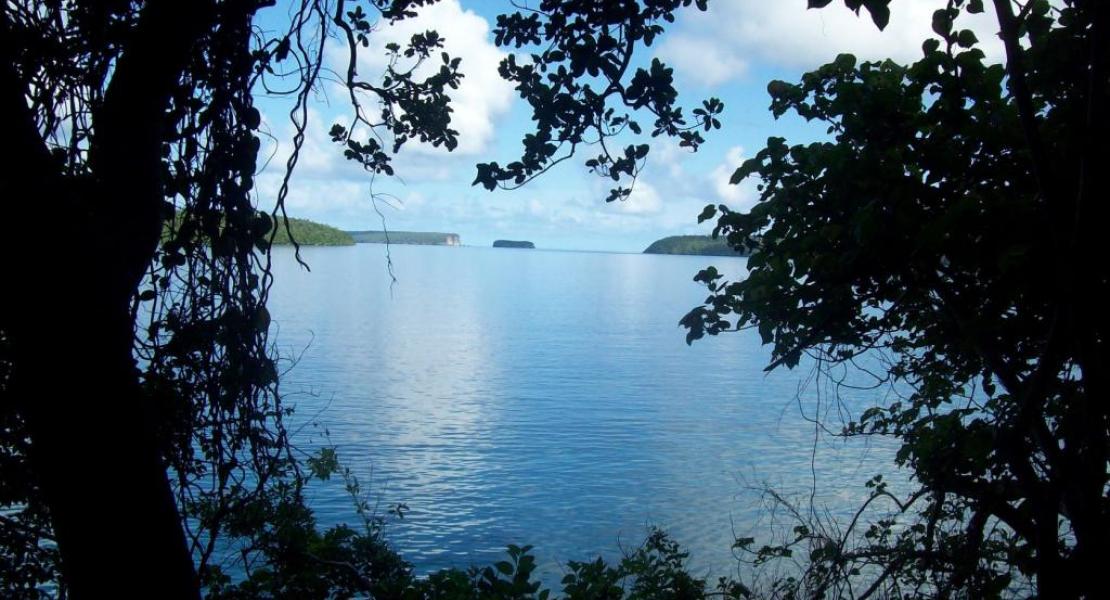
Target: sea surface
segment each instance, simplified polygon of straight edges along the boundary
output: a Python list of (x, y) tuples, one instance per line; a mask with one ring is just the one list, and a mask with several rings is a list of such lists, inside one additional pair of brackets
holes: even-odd
[[(865, 480), (890, 467), (891, 449), (874, 441), (849, 443), (819, 431), (814, 415), (835, 432), (866, 403), (886, 400), (889, 392), (877, 390), (841, 394), (807, 361), (797, 368), (764, 373), (770, 353), (750, 331), (704, 339), (688, 346), (678, 319), (704, 299), (708, 291), (691, 277), (710, 263), (731, 277), (743, 277), (747, 259), (434, 246), (360, 246), (301, 249), (311, 272), (298, 266), (289, 247), (274, 250), (275, 286), (269, 303), (286, 372), (282, 379), (287, 401), (296, 406), (294, 441), (307, 451), (330, 443), (359, 480), (365, 495), (385, 520), (388, 539), (420, 572), (500, 561), (507, 544), (533, 544), (544, 578), (557, 581), (563, 562), (615, 556), (641, 542), (652, 525), (665, 529), (690, 552), (690, 563), (699, 574), (727, 575), (739, 568), (731, 547), (736, 536), (763, 537), (772, 521), (761, 496), (765, 486), (827, 515), (847, 514), (866, 495)], [(310, 486), (310, 500), (323, 525), (357, 521), (351, 499), (337, 480)], [(401, 502), (408, 507), (401, 520), (388, 510)]]

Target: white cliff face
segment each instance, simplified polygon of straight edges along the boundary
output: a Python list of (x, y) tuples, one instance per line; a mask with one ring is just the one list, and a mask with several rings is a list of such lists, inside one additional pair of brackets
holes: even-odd
[(459, 235), (455, 234), (448, 234), (445, 240), (445, 244), (449, 246), (460, 246), (461, 244)]

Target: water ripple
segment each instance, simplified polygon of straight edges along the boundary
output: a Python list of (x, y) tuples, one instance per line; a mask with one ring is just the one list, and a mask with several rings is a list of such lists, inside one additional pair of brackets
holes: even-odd
[[(722, 573), (732, 566), (731, 541), (756, 526), (758, 494), (751, 489), (767, 482), (786, 491), (806, 491), (810, 485), (813, 426), (801, 418), (796, 400), (807, 369), (763, 374), (768, 355), (752, 334), (726, 335), (687, 346), (676, 321), (706, 296), (690, 279), (710, 262), (734, 276), (744, 272), (741, 259), (403, 246), (391, 248), (399, 282), (391, 288), (382, 245), (363, 245), (347, 248), (304, 248), (312, 273), (297, 268), (291, 257), (276, 251), (271, 311), (279, 327), (278, 346), (285, 355), (304, 354), (282, 383), (302, 420), (315, 416), (381, 510), (405, 502), (410, 511), (387, 526), (391, 541), (422, 570), (490, 562), (510, 543), (534, 544), (545, 573), (558, 574), (560, 561), (615, 555), (640, 541), (651, 524), (665, 527), (690, 550), (694, 566)], [(843, 510), (865, 494), (862, 482), (889, 463), (890, 450), (823, 440), (814, 465), (823, 501)], [(340, 484), (314, 486), (311, 500), (322, 523), (354, 522), (352, 506)], [(296, 442), (307, 447), (324, 442), (317, 428), (308, 427)], [(812, 413), (815, 395), (803, 392), (801, 405)], [(844, 401), (855, 405), (875, 399), (857, 396)]]

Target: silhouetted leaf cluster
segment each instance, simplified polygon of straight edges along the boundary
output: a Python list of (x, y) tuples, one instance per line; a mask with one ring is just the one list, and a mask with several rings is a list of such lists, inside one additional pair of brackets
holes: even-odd
[[(1042, 597), (1096, 597), (1102, 584), (1096, 564), (1110, 551), (1110, 499), (1107, 494), (1110, 417), (1101, 373), (1106, 372), (1108, 273), (1098, 241), (1107, 190), (1097, 146), (1110, 134), (1106, 112), (1110, 91), (1107, 11), (1103, 3), (1031, 1), (1027, 3), (994, 2), (1008, 56), (1004, 65), (988, 64), (973, 32), (957, 28), (959, 12), (983, 12), (983, 2), (953, 1), (933, 15), (934, 39), (926, 40), (917, 63), (862, 62), (847, 54), (803, 76), (798, 84), (774, 81), (768, 87), (775, 116), (790, 112), (827, 125), (831, 140), (796, 146), (777, 136), (736, 171), (731, 182), (754, 178), (759, 184), (759, 203), (742, 213), (723, 205), (706, 207), (700, 220), (715, 220), (714, 233), (739, 249), (759, 241), (762, 250), (748, 259), (748, 277), (730, 282), (713, 269), (698, 274), (712, 294), (682, 320), (689, 339), (753, 327), (772, 348), (772, 367), (795, 367), (807, 354), (826, 375), (838, 364), (874, 369), (875, 387), (887, 386), (894, 397), (851, 418), (844, 435), (890, 436), (901, 442), (896, 462), (910, 472), (918, 489), (896, 499), (883, 482), (874, 484), (872, 500), (892, 506), (892, 516), (817, 542), (807, 575), (812, 588), (844, 581), (876, 582), (875, 588), (835, 586), (837, 593), (928, 597), (960, 594), (992, 598), (1035, 585)], [(811, 527), (769, 551), (818, 540)], [(861, 3), (882, 24), (871, 3)]]

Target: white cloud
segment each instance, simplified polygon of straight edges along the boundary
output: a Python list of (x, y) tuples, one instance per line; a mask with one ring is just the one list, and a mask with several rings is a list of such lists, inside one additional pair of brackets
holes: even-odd
[[(392, 25), (384, 22), (369, 36), (370, 46), (359, 50), (358, 71), (361, 77), (372, 78), (384, 73), (387, 63), (385, 45), (397, 42), (403, 49), (414, 34), (434, 29), (444, 40), (444, 49), (452, 58), (461, 58), (460, 70), (464, 76), (458, 89), (448, 90), (453, 109), (451, 127), (459, 132), (459, 145), (454, 154), (473, 155), (484, 152), (494, 136), (497, 118), (509, 110), (514, 96), (512, 86), (498, 76), (497, 67), (506, 54), (491, 43), (489, 23), (480, 15), (462, 8), (458, 0), (444, 0), (433, 5), (419, 9), (417, 17), (403, 20)], [(416, 77), (425, 77), (438, 71), (442, 63), (437, 52), (416, 71)], [(419, 150), (439, 154), (428, 145)], [(417, 150), (419, 146), (414, 145), (409, 149)]]
[(711, 37), (700, 37), (694, 34), (679, 32), (667, 37), (660, 50), (660, 54), (664, 61), (676, 67), (681, 75), (689, 76), (699, 83), (708, 87), (714, 87), (746, 74), (750, 65), (745, 53), (731, 44), (723, 44)]
[(668, 136), (661, 136), (650, 140), (651, 149), (648, 158), (648, 169), (652, 171), (663, 169), (671, 178), (680, 179), (686, 175), (684, 163), (695, 154), (687, 148), (681, 148), (678, 141)]
[[(295, 173), (295, 178), (333, 178), (343, 169), (345, 161), (342, 155), (342, 149), (332, 142), (326, 133), (331, 123), (324, 118), (316, 107), (310, 107), (308, 111), (308, 123), (298, 160)], [(292, 151), (294, 129), (285, 112), (275, 111), (273, 115), (263, 117), (263, 129), (269, 132), (271, 136), (263, 136), (259, 162), (265, 162), (265, 174), (270, 175), (282, 174)]]
[(735, 185), (730, 183), (731, 176), (746, 158), (742, 147), (734, 146), (728, 150), (723, 161), (714, 168), (710, 175), (711, 184), (719, 200), (727, 205), (732, 209), (738, 211), (748, 210), (755, 202), (757, 197), (754, 180), (747, 179)]
[[(810, 69), (830, 61), (838, 54), (847, 52), (868, 60), (891, 58), (901, 62), (912, 62), (921, 57), (921, 42), (936, 35), (931, 31), (932, 12), (947, 5), (945, 0), (902, 0), (891, 3), (891, 19), (884, 32), (876, 29), (865, 9), (858, 16), (838, 1), (823, 9), (813, 10), (806, 9), (807, 0), (713, 0), (707, 12), (687, 11), (673, 30), (669, 32), (659, 50), (660, 57), (674, 66), (680, 74), (706, 86), (714, 86), (743, 76), (753, 63)], [(998, 28), (993, 13), (989, 11), (978, 15), (963, 14), (956, 26), (974, 30), (989, 61), (1001, 61), (1002, 47), (996, 36)]]
[(626, 214), (635, 215), (651, 215), (659, 213), (662, 208), (662, 201), (659, 194), (653, 186), (640, 177), (635, 183), (629, 196), (621, 201), (615, 201), (618, 210)]

